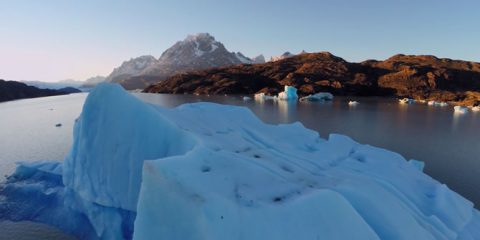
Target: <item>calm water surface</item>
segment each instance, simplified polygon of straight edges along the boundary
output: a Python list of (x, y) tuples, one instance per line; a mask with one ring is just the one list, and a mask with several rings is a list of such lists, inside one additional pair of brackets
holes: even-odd
[[(453, 114), (453, 107), (434, 107), (423, 104), (401, 105), (395, 99), (375, 98), (346, 98), (336, 97), (334, 101), (329, 103), (289, 102), (280, 102), (266, 101), (262, 103), (254, 101), (243, 101), (242, 96), (206, 96), (149, 94), (138, 93), (134, 95), (147, 102), (166, 107), (174, 107), (184, 103), (205, 101), (249, 107), (261, 120), (271, 124), (288, 123), (299, 121), (307, 127), (318, 131), (324, 139), (331, 133), (338, 133), (348, 135), (358, 142), (388, 149), (400, 153), (407, 159), (415, 159), (427, 162), (425, 171), (433, 177), (474, 202), (478, 209), (480, 202), (480, 138), (480, 113), (470, 113), (463, 115)], [(0, 174), (5, 175), (11, 173), (15, 167), (15, 161), (54, 160), (62, 160), (67, 153), (72, 141), (72, 129), (75, 118), (79, 117), (86, 93), (24, 100), (0, 103)], [(361, 103), (354, 107), (349, 107), (347, 102), (354, 99)], [(62, 127), (56, 127), (56, 123), (61, 123)]]

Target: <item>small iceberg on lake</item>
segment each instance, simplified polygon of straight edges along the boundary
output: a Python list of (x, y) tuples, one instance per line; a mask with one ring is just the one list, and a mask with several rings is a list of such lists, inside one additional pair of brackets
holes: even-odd
[(243, 101), (250, 101), (251, 99), (251, 97), (245, 96), (243, 97)]
[(448, 106), (448, 103), (444, 102), (439, 102), (431, 100), (430, 102), (429, 100), (427, 104), (430, 106), (436, 106), (443, 107)]
[(460, 114), (464, 114), (468, 112), (468, 108), (463, 106), (455, 106), (454, 108), (454, 112)]
[(440, 102), (439, 101), (438, 106), (443, 107), (449, 106), (448, 105), (448, 103), (444, 102)]
[(356, 106), (360, 103), (357, 101), (349, 101), (348, 104), (350, 106)]
[(267, 95), (264, 93), (257, 93), (254, 95), (254, 99), (257, 101), (274, 100), (278, 99), (274, 96), (271, 96)]
[(295, 87), (289, 86), (284, 86), (284, 91), (280, 92), (278, 95), (278, 100), (284, 100), (288, 101), (292, 100), (296, 100), (298, 99), (297, 90)]
[(0, 188), (0, 220), (41, 222), (52, 225), (81, 239), (152, 239), (205, 240), (246, 239), (250, 240), (339, 239), (480, 239), (480, 214), (469, 201), (421, 171), (424, 164), (418, 161), (409, 161), (397, 153), (357, 142), (346, 136), (334, 134), (322, 139), (317, 132), (306, 128), (300, 123), (269, 125), (258, 119), (248, 108), (208, 103), (185, 104), (171, 109), (147, 104), (123, 90), (119, 85), (101, 83), (86, 98), (83, 110), (74, 127), (74, 142), (69, 154), (63, 163), (51, 162), (22, 163)]
[(416, 101), (414, 99), (408, 98), (402, 98), (404, 99), (399, 99), (399, 103), (402, 104), (414, 104)]
[(312, 95), (310, 95), (300, 98), (300, 101), (329, 101), (333, 100), (333, 96), (331, 93), (325, 92), (320, 92)]

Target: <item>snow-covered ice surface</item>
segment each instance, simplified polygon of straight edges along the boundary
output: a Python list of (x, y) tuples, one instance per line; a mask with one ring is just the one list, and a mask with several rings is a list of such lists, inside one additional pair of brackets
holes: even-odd
[(480, 239), (480, 214), (470, 202), (422, 172), (423, 163), (415, 160), (408, 161), (398, 154), (387, 150), (360, 144), (345, 136), (331, 134), (328, 139), (321, 139), (317, 132), (305, 128), (299, 123), (283, 125), (269, 125), (262, 122), (247, 108), (205, 103), (186, 104), (173, 109), (161, 108), (146, 104), (124, 91), (118, 85), (100, 84), (88, 97), (74, 130), (74, 142), (70, 154), (63, 164), (56, 162), (21, 163), (0, 191), (0, 218), (15, 221), (30, 220), (50, 224), (84, 239), (344, 239)]

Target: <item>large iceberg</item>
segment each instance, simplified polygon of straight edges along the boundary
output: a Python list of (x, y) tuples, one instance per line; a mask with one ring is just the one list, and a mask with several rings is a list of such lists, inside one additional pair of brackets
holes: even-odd
[(75, 125), (73, 146), (64, 163), (51, 162), (21, 163), (0, 190), (0, 219), (36, 221), (53, 225), (82, 239), (357, 239), (480, 239), (480, 214), (470, 202), (422, 172), (423, 163), (415, 160), (408, 161), (399, 154), (367, 145), (360, 144), (345, 136), (332, 134), (326, 139), (320, 138), (317, 132), (307, 129), (299, 123), (280, 125), (269, 125), (262, 122), (247, 108), (205, 103), (186, 104), (173, 109), (168, 109), (145, 104), (116, 85), (100, 84), (87, 98), (83, 111)]
[(278, 94), (278, 100), (284, 100), (288, 101), (292, 100), (296, 100), (298, 99), (297, 90), (295, 87), (289, 86), (285, 85), (287, 86), (284, 86), (284, 91), (283, 91)]

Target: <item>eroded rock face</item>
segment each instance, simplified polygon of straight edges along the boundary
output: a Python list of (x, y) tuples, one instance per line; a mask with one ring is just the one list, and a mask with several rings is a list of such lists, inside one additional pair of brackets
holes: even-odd
[(254, 65), (239, 65), (205, 70), (176, 75), (145, 89), (145, 92), (168, 93), (231, 94), (250, 94), (261, 92), (276, 94), (287, 84), (296, 87), (301, 95), (306, 95), (322, 91), (328, 91), (337, 95), (386, 96), (412, 97), (422, 99), (433, 99), (445, 101), (460, 101), (466, 98), (466, 91), (480, 92), (480, 63), (438, 58), (431, 56), (396, 55), (384, 61), (369, 60), (359, 63), (350, 63), (327, 52), (305, 53), (277, 61)]

